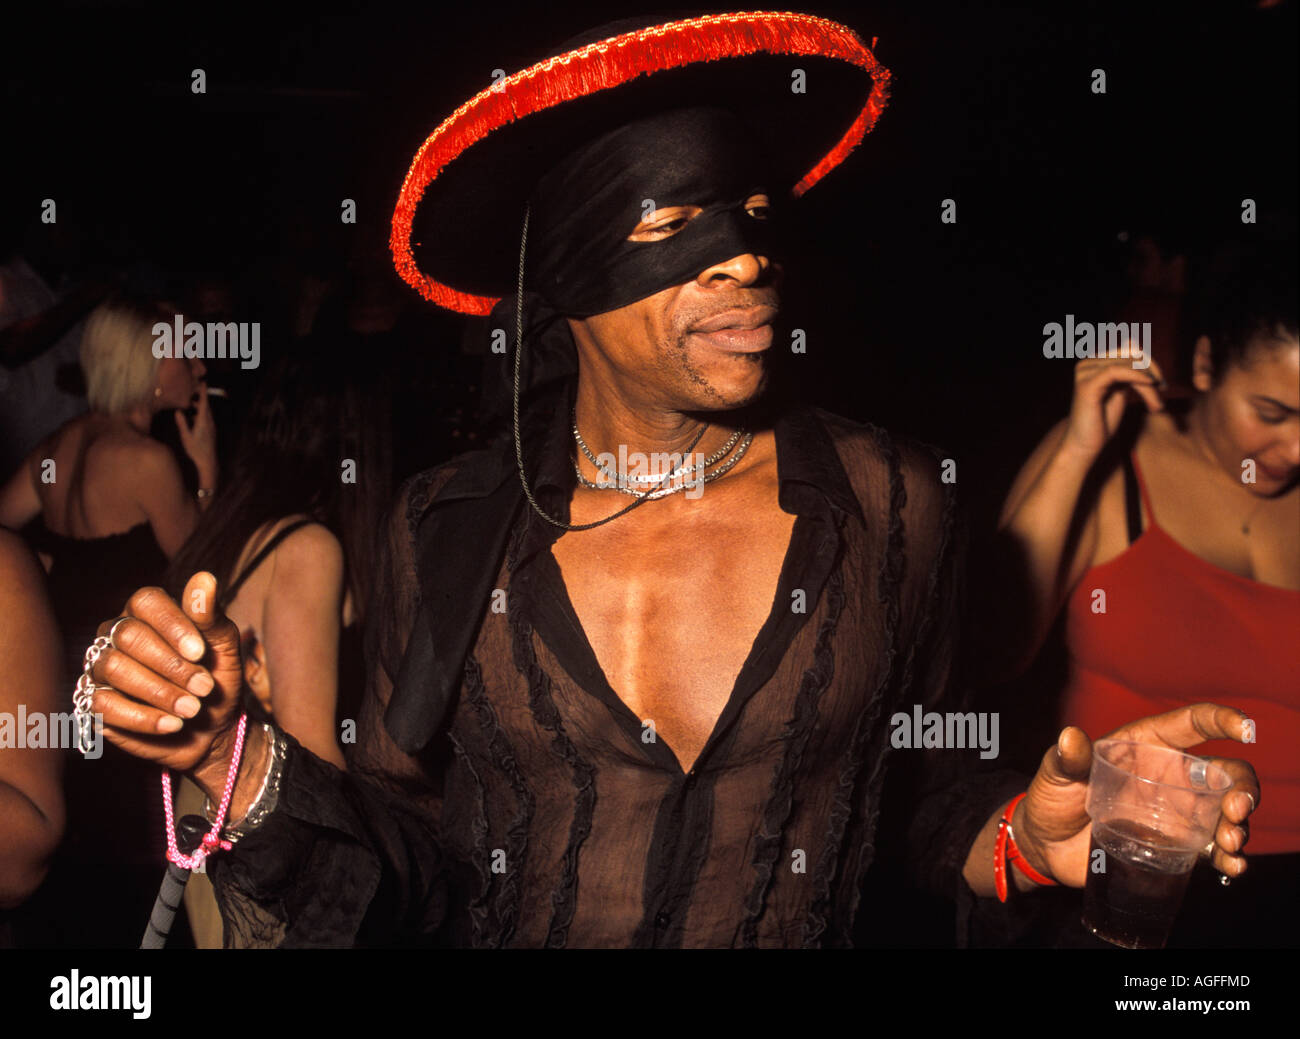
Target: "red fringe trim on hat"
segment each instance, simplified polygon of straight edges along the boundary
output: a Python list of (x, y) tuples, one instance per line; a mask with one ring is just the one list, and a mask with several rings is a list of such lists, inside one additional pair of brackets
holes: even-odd
[(502, 80), (466, 101), (425, 140), (414, 158), (401, 189), (392, 220), (390, 246), (398, 274), (432, 303), (471, 315), (487, 315), (499, 299), (461, 292), (420, 272), (411, 252), (410, 238), (415, 212), (427, 186), (461, 153), (494, 130), (540, 110), (623, 84), (641, 75), (696, 63), (763, 52), (836, 58), (858, 66), (871, 75), (873, 86), (865, 105), (842, 138), (791, 190), (799, 198), (847, 156), (873, 127), (887, 103), (890, 75), (853, 31), (828, 19), (793, 13), (755, 12), (707, 16), (674, 22), (610, 38), (546, 60)]

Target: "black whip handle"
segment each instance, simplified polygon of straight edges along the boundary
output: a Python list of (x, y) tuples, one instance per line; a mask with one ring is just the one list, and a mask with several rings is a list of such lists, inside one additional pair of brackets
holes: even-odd
[[(140, 949), (160, 949), (165, 946), (177, 912), (182, 903), (183, 892), (192, 871), (175, 865), (169, 859), (161, 886), (140, 945)], [(209, 823), (202, 816), (186, 815), (180, 819), (177, 825), (177, 845), (182, 854), (189, 855), (198, 847), (209, 828)]]

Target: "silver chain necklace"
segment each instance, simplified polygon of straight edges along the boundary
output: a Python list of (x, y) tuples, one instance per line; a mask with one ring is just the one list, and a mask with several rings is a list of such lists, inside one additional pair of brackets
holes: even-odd
[[(630, 482), (634, 483), (660, 485), (706, 469), (717, 462), (729, 453), (741, 436), (743, 431), (737, 429), (721, 448), (697, 464), (688, 466), (685, 462), (666, 475), (642, 475), (620, 474), (603, 467), (598, 459), (592, 452), (581, 435), (577, 426), (575, 409), (572, 429), (576, 442), (584, 455), (592, 465), (608, 479), (620, 485)], [(685, 452), (685, 456), (688, 461), (691, 452)]]
[[(683, 491), (693, 486), (710, 483), (722, 477), (742, 459), (752, 443), (754, 435), (751, 431), (742, 435), (738, 430), (722, 451), (716, 452), (700, 466), (691, 467), (687, 472), (695, 472), (718, 460), (739, 441), (733, 453), (714, 471), (705, 473), (699, 481), (686, 481), (670, 487), (662, 486), (653, 490), (639, 490), (627, 486), (623, 480), (613, 484), (602, 484), (589, 480), (583, 475), (579, 461), (574, 458), (574, 468), (579, 484), (585, 488), (599, 490), (616, 490), (642, 500), (654, 500)], [(574, 429), (575, 439), (582, 448), (583, 452), (598, 470), (609, 475), (592, 456), (582, 439), (575, 422)], [(657, 479), (661, 486), (681, 473), (671, 473)]]

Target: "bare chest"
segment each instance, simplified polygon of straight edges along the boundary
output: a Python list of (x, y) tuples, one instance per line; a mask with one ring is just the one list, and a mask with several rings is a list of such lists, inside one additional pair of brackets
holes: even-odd
[(768, 500), (741, 508), (695, 508), (667, 523), (664, 515), (644, 517), (620, 529), (621, 520), (595, 530), (564, 535), (553, 547), (571, 603), (613, 691), (642, 722), (644, 739), (652, 732), (672, 748), (684, 770), (692, 767), (727, 703), (739, 673), (772, 608), (796, 517), (780, 510), (773, 492)]

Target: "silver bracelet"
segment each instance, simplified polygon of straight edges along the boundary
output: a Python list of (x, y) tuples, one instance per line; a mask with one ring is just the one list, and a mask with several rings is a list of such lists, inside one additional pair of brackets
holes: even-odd
[[(243, 819), (237, 824), (224, 827), (222, 837), (234, 843), (264, 822), (275, 809), (287, 751), (287, 742), (281, 733), (270, 724), (262, 723), (264, 735), (268, 743), (269, 752), (267, 768), (258, 791)], [(211, 801), (205, 797), (204, 812), (210, 822), (215, 822)]]

